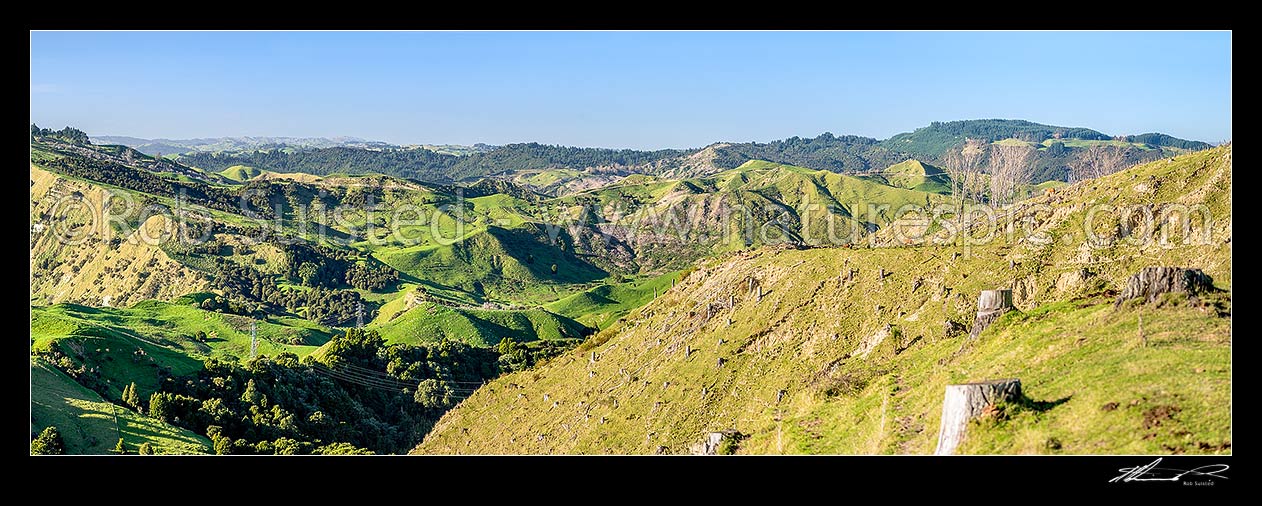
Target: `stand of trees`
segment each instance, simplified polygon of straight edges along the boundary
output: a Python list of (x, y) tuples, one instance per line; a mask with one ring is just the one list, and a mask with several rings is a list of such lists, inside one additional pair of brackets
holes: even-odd
[[(274, 277), (216, 256), (217, 273), (212, 277), (212, 286), (225, 292), (230, 313), (258, 316), (265, 313), (295, 312), (305, 307), (307, 319), (331, 326), (343, 326), (356, 321), (358, 308), (362, 305), (365, 319), (371, 319), (376, 309), (376, 304), (364, 300), (358, 292), (351, 290), (327, 289), (318, 285), (308, 290), (279, 288)], [(214, 303), (206, 309), (217, 309)]]
[(749, 160), (757, 159), (837, 172), (858, 172), (873, 169), (881, 169), (908, 159), (907, 155), (890, 150), (873, 138), (847, 135), (838, 137), (829, 132), (813, 138), (794, 137), (768, 143), (748, 143), (734, 144), (716, 150), (715, 164), (722, 168), (733, 168)]
[[(165, 178), (155, 173), (142, 170), (107, 161), (88, 158), (67, 156), (44, 162), (49, 168), (67, 175), (132, 190), (166, 197), (186, 199), (189, 203), (229, 212), (240, 212), (238, 195), (230, 190), (197, 183), (191, 183)], [(255, 208), (265, 217), (270, 217), (270, 207)]]
[(31, 126), (31, 139), (33, 140), (39, 137), (49, 137), (58, 139), (73, 144), (87, 144), (90, 142), (87, 134), (77, 129), (68, 126), (56, 131), (45, 128), (41, 128), (32, 123)]
[(377, 333), (352, 330), (331, 340), (319, 361), (286, 353), (273, 357), (260, 357), (241, 364), (211, 359), (197, 376), (169, 379), (149, 398), (147, 409), (152, 416), (210, 437), (218, 454), (397, 453), (412, 449), (443, 413), (475, 386), (500, 374), (498, 351), (447, 341), (425, 346), (386, 345)]

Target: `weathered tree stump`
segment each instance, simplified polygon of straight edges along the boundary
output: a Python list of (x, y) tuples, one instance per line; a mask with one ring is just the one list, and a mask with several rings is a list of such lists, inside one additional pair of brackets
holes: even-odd
[(1126, 300), (1142, 298), (1147, 302), (1152, 302), (1160, 295), (1164, 293), (1185, 293), (1191, 296), (1214, 291), (1212, 278), (1199, 269), (1193, 269), (1174, 267), (1146, 267), (1129, 278), (1124, 289), (1114, 305), (1119, 305)]
[(964, 437), (968, 421), (980, 415), (989, 406), (999, 402), (1019, 399), (1021, 395), (1020, 380), (1015, 378), (994, 380), (947, 386), (944, 397), (938, 443), (934, 455), (952, 455)]
[(723, 440), (724, 434), (719, 432), (711, 432), (713, 433), (708, 433), (702, 445), (702, 449), (700, 453), (703, 455), (716, 455), (719, 446)]
[(1005, 313), (1013, 309), (1012, 296), (1012, 291), (1008, 289), (1000, 289), (998, 290), (984, 290), (979, 294), (977, 316), (970, 334), (970, 338), (977, 338), (981, 332)]

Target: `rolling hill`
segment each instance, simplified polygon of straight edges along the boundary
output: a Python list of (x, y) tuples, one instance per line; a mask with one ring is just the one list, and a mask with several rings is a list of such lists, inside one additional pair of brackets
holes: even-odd
[[(440, 420), (413, 453), (688, 453), (708, 432), (733, 431), (740, 435), (737, 453), (930, 453), (936, 438), (943, 387), (949, 383), (1005, 377), (1022, 378), (1025, 398), (988, 422), (973, 426), (961, 451), (972, 453), (1207, 453), (1230, 452), (1231, 300), (1231, 145), (1138, 166), (1097, 180), (1085, 181), (1024, 202), (999, 218), (1000, 224), (1031, 223), (1031, 235), (982, 244), (862, 249), (763, 249), (705, 261), (674, 288), (571, 352), (527, 372), (509, 374), (478, 390)], [(1129, 275), (1154, 264), (1203, 268), (1220, 291), (1197, 298), (1166, 297), (1154, 303), (1113, 304)], [(1200, 208), (1211, 216), (1187, 231), (1172, 221), (1141, 229), (1119, 214), (1096, 216), (1099, 241), (1087, 242), (1080, 227), (1093, 204), (1181, 210)], [(1012, 288), (1017, 308), (972, 340), (957, 333), (972, 321), (980, 289)]]
[(266, 172), (254, 167), (240, 165), (236, 165), (221, 170), (219, 174), (234, 181), (244, 182), (259, 176)]
[[(969, 248), (975, 259), (946, 264), (949, 226), (922, 227), (925, 237), (915, 245), (898, 231), (919, 230), (916, 216), (897, 216), (895, 209), (949, 202), (949, 178), (929, 162), (907, 159), (869, 139), (827, 136), (765, 144), (726, 144), (658, 154), (522, 145), (495, 164), (534, 159), (520, 174), (445, 185), (359, 171), (364, 159), (407, 165), (410, 159), (450, 156), (430, 151), (379, 158), (352, 147), (270, 151), (258, 157), (317, 172), (272, 172), (266, 165), (233, 165), (214, 172), (116, 145), (88, 145), (80, 131), (31, 129), (32, 375), (68, 400), (44, 399), (33, 425), (58, 425), (72, 451), (105, 452), (103, 412), (118, 413), (114, 431), (130, 447), (146, 441), (166, 452), (270, 453), (393, 452), (412, 447), (456, 403), (492, 402), (500, 386), (470, 387), (509, 371), (513, 384), (591, 403), (597, 398), (575, 389), (617, 376), (707, 389), (782, 384), (799, 420), (831, 411), (867, 417), (873, 384), (904, 373), (917, 392), (901, 401), (921, 419), (931, 414), (931, 391), (945, 381), (939, 371), (901, 363), (902, 355), (954, 363), (969, 375), (1003, 351), (1000, 345), (977, 345), (977, 355), (943, 356), (957, 340), (933, 334), (945, 321), (968, 322), (971, 295), (986, 286), (1011, 282), (1021, 311), (1046, 317), (1001, 322), (986, 336), (1035, 336), (1060, 350), (1058, 328), (1091, 324), (1106, 349), (1120, 346), (1114, 334), (1140, 317), (1157, 333), (1202, 332), (1204, 364), (1156, 347), (1145, 360), (1172, 361), (1211, 372), (1229, 353), (1229, 319), (1205, 315), (1204, 306), (1179, 303), (1151, 314), (1107, 312), (1102, 297), (1143, 261), (1194, 262), (1230, 290), (1229, 243), (1206, 255), (1189, 248), (1127, 249), (1135, 224), (1120, 222), (1108, 247), (1083, 248), (1018, 241)], [(1063, 234), (1088, 203), (1172, 202), (1230, 213), (1230, 146), (1134, 168), (1122, 175), (1070, 185), (1043, 183), (1040, 197), (1005, 208), (998, 218), (1014, 225), (1031, 218), (1047, 233)], [(626, 427), (553, 444), (543, 416), (512, 430), (542, 438), (531, 452), (687, 451), (699, 431), (724, 426), (752, 435), (742, 452), (770, 452), (764, 417), (747, 400), (697, 401), (683, 394), (613, 410), (665, 436), (660, 445), (631, 446)], [(918, 452), (926, 442), (906, 434), (864, 450), (846, 436), (815, 443), (814, 428), (786, 437), (777, 429), (776, 451)], [(1026, 450), (1048, 431), (1044, 416), (1089, 416), (1068, 400), (1062, 410), (1011, 419), (1027, 435), (1017, 441), (1001, 428), (973, 451)], [(1104, 143), (1164, 157), (1167, 149), (1119, 139), (1065, 139), (1043, 144), (1005, 137), (996, 143), (1028, 143), (1034, 151), (1079, 150)], [(1189, 423), (1206, 429), (1200, 443), (1221, 450), (1218, 413), (1179, 403)], [(1080, 389), (1085, 377), (1058, 378), (1054, 369), (1029, 369), (1027, 381)], [(682, 345), (691, 359), (725, 362), (672, 364), (642, 353)], [(850, 264), (864, 273), (889, 272), (878, 283), (863, 276), (836, 279)], [(421, 449), (449, 445), (444, 421)], [(843, 360), (821, 377), (825, 363), (857, 350), (872, 360)], [(1100, 352), (1084, 361), (1112, 368), (1121, 357)], [(977, 260), (988, 255), (1021, 267), (1011, 273)], [(321, 421), (328, 412), (357, 430), (348, 432)], [(252, 378), (268, 384), (262, 397), (243, 390)], [(250, 322), (258, 323), (258, 357), (251, 357)], [(1074, 449), (1094, 433), (1061, 440)], [(123, 389), (134, 383), (140, 401), (128, 400)], [(565, 369), (563, 364), (592, 362), (595, 369)], [(1210, 299), (1229, 314), (1230, 296)], [(161, 394), (156, 412), (147, 411), (151, 394)], [(560, 157), (576, 168), (555, 167), (549, 157)], [(1157, 435), (1154, 444), (1176, 445), (1168, 435)], [(297, 399), (320, 395), (320, 408)], [(606, 390), (612, 406), (629, 402)], [(347, 394), (388, 391), (348, 401)], [(458, 164), (492, 153), (466, 153)], [(578, 345), (579, 351), (535, 365)], [(1051, 354), (1047, 363), (1079, 359)], [(915, 246), (870, 250), (863, 245)], [(1205, 388), (1221, 385), (1215, 372)], [(1012, 360), (1044, 360), (1028, 353)]]
[(889, 166), (879, 173), (874, 175), (862, 176), (863, 178), (891, 186), (931, 193), (946, 194), (951, 193), (951, 181), (949, 176), (940, 168), (912, 159)]

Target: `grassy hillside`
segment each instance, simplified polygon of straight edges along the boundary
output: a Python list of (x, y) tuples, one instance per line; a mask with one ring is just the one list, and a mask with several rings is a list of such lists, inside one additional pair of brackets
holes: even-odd
[[(1001, 223), (1031, 222), (1033, 238), (1002, 239), (987, 245), (857, 249), (763, 250), (707, 261), (671, 290), (579, 348), (532, 371), (508, 375), (475, 392), (441, 420), (415, 451), (424, 453), (685, 453), (709, 431), (734, 430), (748, 436), (740, 443), (739, 453), (929, 453), (936, 441), (943, 388), (948, 383), (1006, 377), (1021, 378), (1027, 398), (1001, 416), (970, 429), (963, 453), (1209, 453), (1230, 451), (1230, 230), (1231, 152), (1228, 146), (1143, 165), (1102, 179), (1083, 182), (1010, 208)], [(1204, 206), (1211, 214), (1209, 244), (1184, 244), (1176, 234), (1164, 244), (1145, 244), (1135, 239), (1175, 233), (1175, 226), (1138, 231), (1119, 215), (1097, 214), (1095, 224), (1112, 242), (1086, 244), (1080, 227), (1091, 203)], [(1170, 296), (1157, 303), (1112, 306), (1112, 297), (1129, 275), (1150, 264), (1202, 267), (1223, 291), (1195, 302)], [(949, 330), (946, 322), (970, 326), (981, 289), (1012, 288), (1019, 311), (1001, 319), (973, 342)]]
[(896, 187), (932, 193), (947, 194), (951, 193), (951, 186), (950, 177), (939, 168), (913, 159), (901, 162), (884, 169), (880, 174), (872, 176), (864, 176), (865, 179)]
[(444, 306), (430, 302), (418, 302), (398, 313), (384, 314), (369, 327), (378, 330), (388, 343), (420, 344), (437, 342), (445, 339), (480, 346), (491, 346), (506, 338), (518, 341), (577, 339), (587, 334), (585, 327), (569, 318), (542, 309), (508, 310), (480, 309)]
[(603, 284), (548, 304), (544, 306), (549, 311), (572, 318), (589, 327), (600, 329), (607, 328), (615, 321), (631, 311), (648, 303), (658, 294), (663, 293), (671, 287), (673, 282), (679, 276), (679, 272), (671, 272), (662, 275), (618, 283)]
[(921, 204), (943, 201), (942, 195), (894, 187), (851, 176), (754, 159), (737, 168), (702, 178), (678, 180), (631, 176), (609, 187), (578, 193), (544, 202), (553, 206), (552, 212), (583, 228), (586, 236), (600, 238), (585, 249), (610, 251), (613, 258), (624, 252), (641, 271), (677, 270), (703, 258), (767, 244), (842, 244), (853, 242), (891, 219), (885, 205), (894, 210), (908, 203)]
[(244, 182), (262, 175), (265, 171), (252, 166), (238, 165), (234, 165), (220, 171), (219, 174), (234, 181)]
[[(121, 398), (122, 388), (134, 381), (143, 398), (156, 391), (162, 378), (184, 376), (201, 370), (203, 358), (248, 358), (250, 354), (250, 318), (202, 310), (189, 305), (146, 300), (127, 309), (98, 308), (69, 304), (31, 308), (31, 352), (66, 357), (65, 367), (85, 369), (83, 381), (90, 382), (112, 399)], [(257, 321), (258, 353), (272, 355), (283, 351), (305, 356), (330, 339), (329, 331), (306, 321), (290, 318), (270, 317)]]
[(139, 414), (106, 401), (94, 392), (80, 385), (60, 371), (40, 360), (31, 360), (31, 397), (32, 433), (37, 432), (48, 426), (56, 426), (62, 436), (67, 454), (110, 454), (121, 437), (129, 453), (136, 453), (141, 444), (149, 442), (158, 454), (199, 454), (212, 453), (209, 440), (191, 432)]
[(143, 223), (135, 223), (136, 230), (125, 236), (108, 223), (101, 213), (110, 194), (100, 186), (64, 178), (31, 165), (30, 172), (32, 213), (31, 264), (31, 303), (41, 304), (72, 302), (103, 306), (125, 306), (150, 298), (169, 299), (192, 292), (204, 290), (208, 285), (204, 275), (173, 260), (159, 245), (172, 237), (171, 221), (161, 215), (152, 216)]

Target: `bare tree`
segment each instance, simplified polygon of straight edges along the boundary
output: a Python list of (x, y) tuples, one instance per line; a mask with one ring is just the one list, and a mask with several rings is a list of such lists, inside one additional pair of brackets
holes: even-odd
[(967, 202), (980, 200), (985, 190), (985, 184), (982, 175), (982, 165), (988, 144), (985, 140), (968, 138), (961, 146), (949, 150), (943, 157), (944, 168), (951, 180), (952, 197), (959, 207), (956, 214), (957, 230), (963, 230), (965, 213), (964, 209)]
[(1114, 146), (1098, 145), (1093, 145), (1074, 161), (1070, 163), (1070, 182), (1076, 182), (1088, 179), (1102, 177), (1119, 171), (1125, 168), (1126, 153), (1124, 148)]
[(951, 179), (953, 197), (960, 202), (970, 199), (976, 200), (981, 197), (984, 186), (982, 182), (982, 164), (988, 144), (984, 140), (976, 139), (967, 139), (964, 144), (947, 152), (943, 159), (944, 169)]
[(1020, 190), (1031, 181), (1033, 171), (1029, 162), (1035, 148), (1027, 144), (996, 144), (991, 147), (988, 164), (990, 175), (990, 199), (993, 204), (1002, 206), (1014, 202)]

